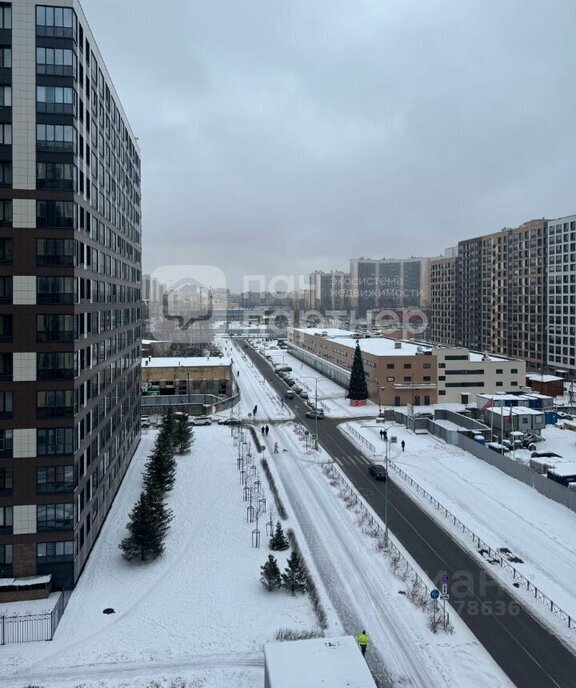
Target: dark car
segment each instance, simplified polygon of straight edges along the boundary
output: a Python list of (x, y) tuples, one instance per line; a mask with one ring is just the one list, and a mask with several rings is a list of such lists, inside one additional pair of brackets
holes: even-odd
[(368, 470), (369, 474), (377, 480), (387, 480), (387, 475), (386, 471), (384, 467), (378, 464), (372, 464)]
[(564, 458), (559, 455), (553, 452), (549, 451), (533, 451), (531, 454), (531, 458)]
[(218, 421), (219, 426), (220, 425), (232, 425), (236, 426), (238, 425), (242, 425), (243, 421), (241, 419), (235, 418), (226, 418)]

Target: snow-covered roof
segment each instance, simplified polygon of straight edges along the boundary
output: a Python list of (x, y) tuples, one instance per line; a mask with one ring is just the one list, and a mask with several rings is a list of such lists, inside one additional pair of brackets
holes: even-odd
[(205, 367), (228, 366), (231, 364), (231, 359), (228, 357), (152, 357), (149, 359), (143, 357), (142, 368), (165, 368), (188, 367)]
[[(389, 338), (365, 338), (359, 340), (360, 350), (365, 353), (377, 356), (409, 356), (426, 351), (432, 352), (431, 348), (402, 341)], [(355, 349), (357, 339), (350, 337), (341, 337), (335, 338), (327, 337), (328, 341)], [(400, 344), (400, 348), (396, 348), (396, 344)]]
[(550, 382), (563, 381), (564, 378), (552, 375), (530, 374), (526, 378), (532, 381), (546, 383)]
[(525, 406), (515, 406), (507, 407), (495, 406), (485, 410), (492, 412), (496, 415), (505, 415), (503, 416), (516, 415), (520, 416), (523, 415), (543, 415), (543, 411)]
[(376, 684), (352, 635), (333, 638), (318, 638), (306, 640), (266, 643), (264, 649), (268, 680), (270, 688), (319, 688), (324, 686), (328, 688), (376, 688)]
[(0, 587), (28, 587), (38, 585), (46, 585), (50, 583), (52, 576), (52, 574), (45, 575), (15, 578), (0, 578)]
[(336, 328), (295, 328), (294, 331), (304, 333), (304, 334), (326, 336), (331, 338), (346, 337), (351, 337), (355, 332), (351, 330), (347, 330)]
[(569, 477), (576, 474), (576, 462), (561, 462), (556, 465), (551, 471), (556, 475), (560, 477)]

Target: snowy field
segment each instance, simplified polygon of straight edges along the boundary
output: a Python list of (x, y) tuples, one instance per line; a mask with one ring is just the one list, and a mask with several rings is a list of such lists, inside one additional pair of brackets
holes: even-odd
[[(260, 567), (268, 555), (266, 532), (261, 549), (251, 548), (252, 524), (246, 523), (246, 510), (235, 459), (237, 452), (228, 428), (215, 426), (195, 428), (196, 440), (189, 455), (178, 458), (177, 481), (168, 501), (175, 517), (168, 536), (164, 555), (157, 561), (140, 565), (123, 561), (118, 544), (124, 536), (128, 514), (141, 489), (141, 471), (153, 442), (153, 433), (144, 436), (99, 539), (52, 642), (1, 646), (0, 651), (0, 687), (19, 688), (32, 684), (48, 688), (67, 688), (81, 684), (85, 688), (147, 687), (150, 681), (184, 676), (197, 688), (260, 688), (263, 684), (263, 646), (281, 628), (318, 629), (308, 597), (293, 598), (284, 592), (268, 593), (259, 582)], [(110, 606), (117, 613), (107, 616), (101, 611)]]
[(7, 603), (0, 603), (0, 616), (6, 616), (37, 615), (51, 613), (56, 605), (60, 597), (60, 593), (56, 592), (51, 594), (48, 598), (43, 599), (23, 601)]
[[(513, 565), (570, 615), (576, 616), (576, 597), (574, 593), (574, 572), (576, 568), (576, 514), (495, 468), (457, 447), (444, 443), (431, 435), (416, 435), (400, 425), (388, 424), (389, 436), (395, 435), (406, 443), (405, 453), (396, 445), (390, 444), (390, 458), (403, 470), (493, 548), (506, 547), (524, 562)], [(380, 462), (384, 461), (384, 444), (379, 437), (380, 425), (354, 422), (352, 426), (376, 447)], [(541, 604), (535, 604), (534, 608), (545, 621), (555, 619)], [(473, 547), (469, 538), (456, 528), (450, 530), (469, 547)], [(501, 580), (511, 586), (512, 578), (502, 571)], [(431, 513), (447, 526), (446, 520), (432, 508)], [(401, 487), (404, 483), (399, 476), (394, 479)], [(501, 569), (491, 569), (497, 576)], [(425, 505), (423, 498), (419, 497), (419, 502)]]
[[(270, 454), (271, 465), (280, 485), (284, 501), (295, 515), (301, 530), (313, 555), (315, 565), (347, 632), (355, 635), (366, 627), (374, 646), (369, 652), (368, 661), (381, 685), (390, 686), (438, 688), (461, 688), (468, 685), (477, 688), (510, 688), (512, 684), (466, 626), (452, 613), (455, 630), (454, 635), (434, 634), (427, 628), (426, 617), (398, 592), (404, 586), (390, 571), (384, 558), (374, 550), (371, 539), (362, 534), (357, 524), (321, 471), (321, 464), (331, 458), (323, 451), (319, 454), (305, 448), (295, 432), (296, 424), (291, 422), (273, 428), (281, 449), (278, 455)], [(241, 379), (250, 373), (250, 366), (241, 359)]]

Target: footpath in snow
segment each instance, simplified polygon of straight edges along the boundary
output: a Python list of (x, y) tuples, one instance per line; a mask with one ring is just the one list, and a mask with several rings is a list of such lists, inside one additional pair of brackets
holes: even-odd
[[(574, 593), (574, 572), (576, 568), (576, 514), (470, 454), (431, 435), (416, 435), (400, 425), (386, 424), (389, 436), (397, 435), (398, 445), (390, 444), (390, 459), (489, 545), (495, 548), (507, 548), (523, 562), (515, 562), (514, 566), (557, 604), (576, 619), (576, 597)], [(384, 463), (385, 445), (378, 435), (383, 425), (373, 422), (353, 422), (349, 424), (376, 448), (376, 461)], [(536, 603), (532, 606), (546, 622), (556, 620), (541, 604)], [(497, 567), (491, 567), (491, 571), (511, 587), (512, 577)], [(473, 547), (471, 540), (456, 528), (449, 529), (467, 546)], [(400, 486), (407, 485), (393, 470), (391, 476)], [(432, 508), (431, 513), (448, 526), (447, 520)], [(400, 441), (405, 440), (405, 451), (401, 452)], [(362, 449), (369, 455), (375, 455), (363, 445)], [(574, 634), (563, 634), (575, 641)], [(417, 498), (425, 506), (423, 498)]]

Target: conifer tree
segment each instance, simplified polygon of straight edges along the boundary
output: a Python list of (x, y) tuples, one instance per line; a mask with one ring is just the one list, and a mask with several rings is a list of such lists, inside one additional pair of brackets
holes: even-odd
[(260, 580), (269, 592), (277, 588), (281, 587), (281, 574), (276, 560), (273, 555), (269, 555), (266, 563), (261, 568)]
[(130, 535), (124, 539), (119, 546), (122, 550), (124, 558), (131, 560), (138, 558), (142, 561), (157, 558), (164, 550), (164, 539), (167, 532), (172, 515), (165, 507), (161, 498), (156, 494), (143, 491), (131, 512), (127, 526)]
[(286, 569), (282, 574), (282, 584), (285, 589), (289, 590), (292, 596), (295, 596), (296, 592), (306, 592), (306, 578), (304, 568), (301, 560), (297, 552), (293, 551), (288, 561)]
[(289, 548), (289, 542), (283, 531), (280, 521), (278, 521), (275, 530), (274, 534), (271, 538), (269, 544), (270, 549), (277, 551), (283, 551)]
[(366, 381), (366, 377), (362, 360), (359, 341), (357, 341), (355, 350), (347, 396), (352, 402), (365, 402), (368, 398), (368, 390)]
[(176, 472), (176, 463), (174, 455), (174, 451), (169, 441), (159, 442), (160, 436), (157, 439), (157, 443), (145, 466), (144, 479), (144, 483), (147, 491), (157, 491), (162, 495), (173, 488)]
[(176, 453), (182, 455), (189, 452), (193, 441), (193, 431), (189, 424), (189, 420), (188, 415), (184, 414), (177, 417), (174, 433), (175, 445)]

